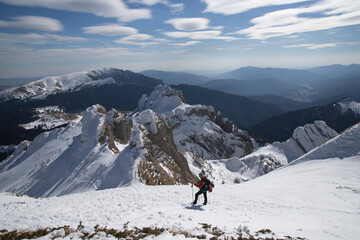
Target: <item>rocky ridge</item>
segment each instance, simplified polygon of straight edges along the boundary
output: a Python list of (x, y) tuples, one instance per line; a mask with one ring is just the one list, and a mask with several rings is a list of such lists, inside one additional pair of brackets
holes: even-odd
[[(41, 134), (25, 149), (17, 151), (0, 164), (0, 190), (39, 196), (57, 196), (72, 193), (126, 186), (140, 182), (150, 185), (177, 184), (195, 183), (197, 173), (202, 170), (204, 163), (207, 159), (214, 159), (224, 156), (239, 157), (251, 152), (253, 148), (251, 139), (246, 132), (240, 130), (229, 121), (221, 118), (221, 113), (215, 113), (214, 108), (200, 105), (192, 106), (185, 103), (181, 93), (167, 86), (159, 85), (150, 96), (144, 96), (139, 102), (137, 109), (131, 113), (124, 113), (114, 109), (107, 111), (102, 105), (94, 105), (83, 112), (81, 121), (72, 123), (66, 127), (60, 128)], [(24, 176), (20, 178), (15, 176)]]
[(233, 157), (229, 159), (223, 159), (207, 162), (206, 167), (207, 171), (215, 178), (224, 183), (239, 183), (253, 179), (268, 173), (280, 167), (284, 166), (314, 149), (317, 148), (330, 140), (338, 136), (338, 133), (326, 125), (326, 123), (322, 121), (315, 121), (315, 122), (295, 129), (291, 138), (284, 142), (277, 142), (264, 146), (241, 158), (237, 157)]

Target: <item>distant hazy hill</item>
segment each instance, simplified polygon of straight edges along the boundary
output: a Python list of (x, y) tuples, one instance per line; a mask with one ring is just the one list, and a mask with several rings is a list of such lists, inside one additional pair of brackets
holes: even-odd
[(262, 103), (245, 97), (213, 90), (206, 89), (201, 87), (185, 85), (180, 85), (176, 86), (171, 86), (178, 90), (181, 90), (184, 96), (187, 103), (192, 104), (198, 104), (211, 105), (217, 110), (221, 111), (223, 117), (228, 118), (236, 124), (247, 128), (264, 120), (272, 116), (274, 116), (283, 112), (281, 109), (274, 105), (265, 103)]
[(326, 98), (330, 98), (330, 97), (339, 99), (340, 98), (345, 97), (349, 97), (353, 98), (358, 101), (360, 101), (360, 75), (356, 76), (357, 75), (351, 76), (348, 75), (348, 77), (341, 77), (334, 79), (329, 80), (320, 86), (316, 87), (313, 91), (318, 93), (311, 98), (315, 100)]
[(167, 84), (175, 84), (173, 85), (183, 84), (196, 85), (207, 82), (208, 81), (212, 79), (205, 77), (197, 75), (187, 73), (179, 72), (157, 71), (159, 70), (147, 70), (140, 72), (140, 73), (146, 76), (162, 80), (163, 81)]
[(261, 123), (251, 127), (250, 130), (254, 133), (270, 141), (283, 141), (291, 137), (292, 133), (296, 127), (310, 123), (312, 123), (317, 120), (322, 120), (326, 122), (328, 126), (338, 132), (341, 132), (347, 128), (359, 122), (360, 120), (360, 103), (357, 102), (350, 99), (345, 99), (327, 105), (289, 112), (276, 116), (270, 118)]
[(334, 79), (342, 77), (346, 77), (347, 78), (349, 77), (360, 76), (360, 64), (345, 65), (341, 65), (337, 64), (337, 65), (324, 66), (315, 68), (307, 69), (308, 72), (310, 72), (329, 77), (330, 78)]
[(300, 85), (312, 83), (314, 82), (327, 80), (327, 77), (322, 76), (318, 74), (309, 72), (304, 70), (299, 70), (280, 68), (267, 68), (249, 67), (240, 68), (226, 73), (221, 74), (216, 77), (219, 79), (230, 79), (247, 80), (270, 79), (274, 79), (284, 83), (287, 83), (295, 86)]
[[(310, 102), (295, 101), (284, 97), (267, 94), (268, 95), (254, 96), (247, 97), (256, 101), (265, 103), (272, 104), (280, 108), (284, 113), (286, 112), (299, 110), (318, 106), (326, 105), (348, 96), (348, 95), (344, 94), (342, 95), (326, 96), (325, 94), (324, 98)], [(353, 97), (356, 101), (357, 99)]]
[(280, 108), (283, 112), (293, 111), (306, 108), (310, 106), (309, 105), (310, 103), (295, 101), (292, 100), (287, 98), (273, 95), (269, 94), (265, 95), (257, 96), (250, 96), (249, 98), (257, 101), (260, 102), (272, 104)]
[(249, 96), (274, 95), (288, 98), (293, 100), (302, 101), (318, 101), (324, 99), (328, 99), (332, 101), (344, 97), (351, 97), (357, 100), (360, 100), (360, 64), (347, 65), (349, 66), (339, 65), (333, 65), (303, 70), (299, 70), (279, 68), (269, 68), (247, 67), (237, 69), (217, 76), (218, 80), (214, 80), (201, 84), (200, 86), (240, 95)]
[(267, 78), (268, 79), (260, 78), (259, 79), (247, 80), (223, 79), (213, 80), (200, 85), (199, 86), (210, 89), (222, 91), (228, 93), (240, 95), (245, 96), (250, 96), (268, 94), (278, 95), (281, 96), (288, 95), (288, 92), (294, 89), (291, 84), (281, 82), (275, 79)]
[(312, 94), (312, 88), (329, 79), (328, 77), (309, 72), (302, 70), (298, 70), (279, 68), (268, 68), (248, 67), (244, 67), (217, 76), (217, 80), (210, 81), (200, 85), (210, 89), (214, 89), (230, 93), (247, 96), (251, 96), (264, 95), (268, 94), (286, 97), (294, 100), (309, 101)]

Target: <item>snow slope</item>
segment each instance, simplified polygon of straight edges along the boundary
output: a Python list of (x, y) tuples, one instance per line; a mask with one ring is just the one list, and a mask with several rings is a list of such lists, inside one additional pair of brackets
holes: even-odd
[[(98, 134), (107, 116), (98, 112), (99, 106), (96, 105), (84, 111), (82, 121), (75, 124), (71, 124), (64, 128), (60, 128), (47, 132), (43, 133), (36, 137), (32, 143), (23, 151), (16, 152), (6, 160), (0, 164), (1, 179), (0, 184), (0, 188), (4, 191), (10, 191), (20, 193), (24, 193), (35, 196), (49, 196), (60, 195), (106, 188), (107, 178), (112, 175), (110, 169), (115, 168), (119, 170), (118, 173), (121, 177), (112, 180), (112, 185), (117, 184), (116, 187), (120, 184), (128, 184), (133, 180), (132, 173), (133, 164), (127, 162), (119, 161), (115, 164), (116, 158), (127, 158), (127, 150), (120, 155), (116, 155), (105, 146), (101, 146), (98, 142)], [(125, 148), (125, 146), (118, 144), (119, 147)]]
[[(357, 239), (360, 234), (358, 226), (360, 219), (360, 186), (359, 182), (360, 170), (360, 155), (342, 159), (332, 158), (320, 161), (316, 159), (282, 168), (249, 182), (236, 185), (216, 185), (214, 191), (208, 195), (209, 202), (207, 206), (191, 206), (192, 190), (189, 185), (171, 186), (153, 186), (135, 185), (128, 187), (42, 199), (35, 199), (27, 197), (17, 197), (7, 193), (0, 193), (0, 226), (5, 229), (36, 229), (40, 227), (51, 227), (69, 225), (75, 229), (80, 222), (87, 227), (81, 231), (91, 231), (96, 224), (110, 228), (122, 229), (124, 224), (129, 222), (129, 228), (140, 227), (164, 227), (174, 231), (183, 230), (195, 234), (205, 233), (200, 224), (205, 223), (218, 227), (229, 236), (234, 236), (239, 229), (248, 229), (253, 232), (263, 229), (270, 229), (280, 237), (289, 236), (320, 240)], [(165, 233), (153, 239), (184, 239)], [(78, 236), (80, 231), (72, 236)]]
[[(201, 223), (211, 224), (225, 232), (225, 237), (235, 236), (240, 229), (254, 232), (263, 229), (271, 229), (279, 237), (288, 236), (319, 240), (357, 239), (360, 234), (358, 226), (360, 219), (360, 151), (359, 147), (360, 137), (360, 123), (344, 133), (311, 151), (303, 157), (284, 167), (242, 184), (223, 184), (217, 183), (213, 192), (208, 194), (209, 201), (207, 206), (188, 204), (192, 201), (194, 192), (190, 185), (156, 186), (147, 186), (137, 183), (127, 187), (103, 190), (42, 199), (36, 199), (24, 196), (18, 197), (8, 193), (0, 193), (0, 227), (10, 230), (18, 229), (33, 230), (40, 228), (69, 225), (75, 230), (81, 221), (86, 227), (71, 234), (70, 237), (79, 238), (85, 232), (94, 233), (94, 226), (98, 224), (109, 228), (122, 229), (127, 222), (130, 229), (146, 227), (163, 227), (169, 230), (154, 239), (186, 239), (180, 235), (173, 237), (168, 231), (185, 231), (196, 235), (205, 234), (210, 235), (202, 228)], [(107, 239), (104, 235), (98, 235), (98, 239)], [(61, 236), (65, 233), (57, 232)]]

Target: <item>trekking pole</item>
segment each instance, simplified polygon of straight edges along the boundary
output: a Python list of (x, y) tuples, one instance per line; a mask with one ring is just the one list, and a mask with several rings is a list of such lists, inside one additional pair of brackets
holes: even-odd
[(194, 196), (193, 189), (193, 184), (191, 184), (192, 192), (192, 202), (194, 201), (194, 197), (193, 194)]

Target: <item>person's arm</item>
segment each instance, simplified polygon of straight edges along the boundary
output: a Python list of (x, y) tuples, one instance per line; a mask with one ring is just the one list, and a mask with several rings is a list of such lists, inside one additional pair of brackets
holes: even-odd
[(197, 185), (194, 185), (197, 187), (201, 189), (203, 186), (205, 182), (202, 178), (201, 182), (200, 180)]
[(198, 181), (195, 185), (196, 187), (201, 188), (201, 181)]

